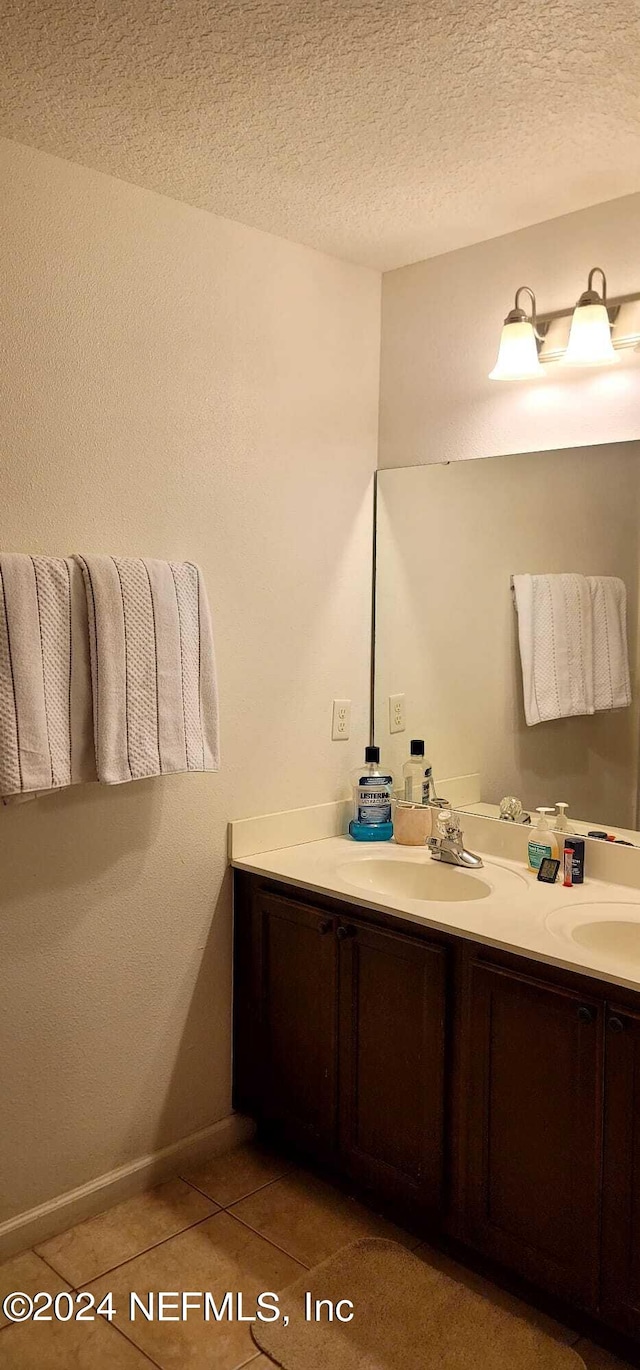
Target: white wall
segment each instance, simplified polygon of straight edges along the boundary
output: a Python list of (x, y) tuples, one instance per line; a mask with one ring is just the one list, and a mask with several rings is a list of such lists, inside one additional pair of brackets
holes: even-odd
[[(75, 550), (196, 559), (203, 567), (212, 606), (221, 695), (222, 770), (218, 776), (177, 776), (110, 789), (93, 786), (0, 812), (1, 1037), (0, 1221), (215, 1121), (230, 1110), (230, 881), (224, 870), (227, 819), (343, 796), (367, 734), (371, 479), (376, 460), (380, 293), (377, 275), (7, 141), (0, 145), (4, 371), (0, 416), (0, 547), (61, 555)], [(351, 743), (330, 743), (331, 697), (354, 700)]]
[(383, 326), (379, 466), (388, 467), (624, 440), (640, 436), (640, 352), (609, 370), (571, 375), (557, 371), (538, 383), (500, 383), (487, 380), (496, 355), (501, 326), (519, 285), (528, 284), (536, 291), (540, 313), (572, 306), (586, 285), (589, 268), (596, 264), (606, 269), (611, 297), (640, 290), (640, 195), (632, 195), (388, 273), (383, 278)]

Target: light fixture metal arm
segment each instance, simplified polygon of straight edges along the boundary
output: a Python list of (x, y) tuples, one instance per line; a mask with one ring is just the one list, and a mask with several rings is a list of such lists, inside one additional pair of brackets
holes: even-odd
[[(606, 307), (607, 299), (607, 282), (605, 273), (603, 269), (598, 266), (591, 268), (588, 277), (588, 289), (586, 293), (593, 298), (593, 302), (597, 302), (601, 301)], [(593, 286), (593, 279), (595, 274), (600, 274), (602, 281), (602, 296), (598, 295)]]
[[(526, 285), (522, 285), (516, 290), (515, 299), (515, 307), (510, 313), (506, 321), (524, 321), (530, 318), (531, 323), (536, 339), (541, 342), (543, 338), (538, 329), (537, 322), (537, 305), (535, 293), (532, 289)], [(529, 296), (531, 304), (531, 311), (529, 316), (519, 303), (522, 292)]]

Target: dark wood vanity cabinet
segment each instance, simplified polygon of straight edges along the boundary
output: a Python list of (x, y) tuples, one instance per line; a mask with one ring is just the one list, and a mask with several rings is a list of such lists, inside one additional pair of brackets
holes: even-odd
[(606, 1320), (623, 1332), (640, 1340), (640, 1010), (633, 1012), (613, 999), (608, 1003), (605, 1030), (604, 1181), (602, 1195), (602, 1265), (601, 1308)]
[(470, 970), (469, 1039), (472, 1054), (468, 1085), (466, 1152), (465, 1236), (478, 1249), (537, 1284), (584, 1307), (596, 1307), (598, 1296), (599, 1191), (601, 1158), (601, 1045), (603, 1012), (598, 1000), (495, 966), (473, 961)]
[(334, 1146), (336, 1122), (338, 971), (334, 920), (312, 908), (286, 898), (264, 895), (257, 902), (261, 928), (262, 976), (260, 990), (262, 1017), (262, 1117), (293, 1143), (321, 1154)]
[(339, 1148), (345, 1171), (387, 1197), (436, 1212), (442, 1208), (444, 1197), (445, 947), (419, 942), (400, 934), (350, 922), (338, 926), (340, 1001), (339, 1030)]
[(271, 1134), (324, 1161), (335, 1162), (345, 1174), (376, 1190), (383, 1198), (428, 1210), (441, 1207), (444, 1191), (444, 1087), (446, 947), (368, 925), (360, 919), (313, 907), (304, 900), (236, 882), (235, 950), (236, 968), (234, 1102), (254, 1114)]
[(266, 1134), (287, 1142), (388, 1202), (428, 1237), (441, 1232), (535, 1287), (640, 1342), (640, 995), (598, 980), (476, 944), (469, 940), (236, 872), (234, 1104), (255, 1117)]

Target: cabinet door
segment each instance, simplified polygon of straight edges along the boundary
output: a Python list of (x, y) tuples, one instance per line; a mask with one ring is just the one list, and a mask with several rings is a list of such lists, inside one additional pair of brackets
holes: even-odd
[(549, 1291), (593, 1308), (598, 1294), (598, 1232), (600, 1165), (602, 1007), (553, 984), (475, 962), (471, 969), (465, 1220), (467, 1239), (480, 1250)]
[(336, 1126), (337, 1016), (337, 947), (334, 918), (300, 902), (266, 894), (258, 899), (262, 918), (262, 987), (265, 1075), (262, 1093), (264, 1119), (285, 1138), (319, 1156), (334, 1146)]
[(621, 1330), (635, 1337), (640, 1337), (640, 1016), (610, 1004), (608, 1009), (605, 1034), (605, 1107), (602, 1232), (602, 1315)]
[(425, 1209), (440, 1209), (443, 1195), (443, 1122), (445, 1023), (445, 951), (440, 947), (394, 933), (342, 923), (337, 932), (340, 956), (340, 1159), (350, 1174), (375, 1187), (380, 1195), (401, 1201), (407, 1200)]

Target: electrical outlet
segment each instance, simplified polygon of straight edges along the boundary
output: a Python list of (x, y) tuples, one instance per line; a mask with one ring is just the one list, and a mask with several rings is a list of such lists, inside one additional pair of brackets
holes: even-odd
[(404, 694), (389, 695), (389, 730), (391, 734), (399, 733), (405, 731), (406, 727), (405, 700)]
[(351, 711), (351, 700), (333, 700), (332, 723), (332, 740), (348, 740), (350, 733)]

